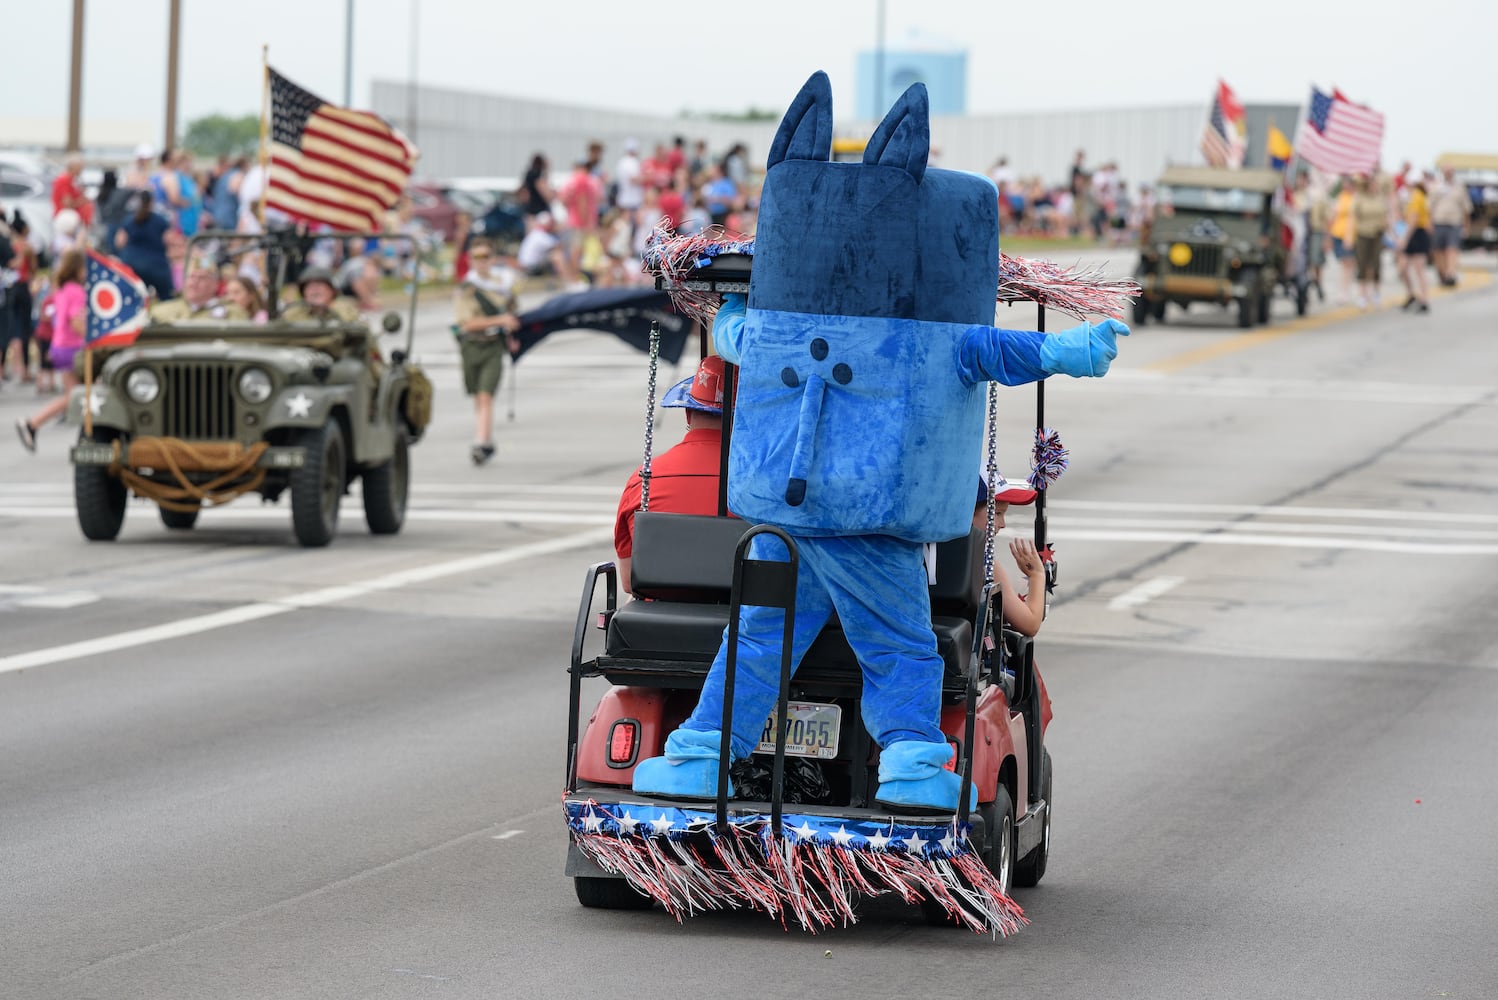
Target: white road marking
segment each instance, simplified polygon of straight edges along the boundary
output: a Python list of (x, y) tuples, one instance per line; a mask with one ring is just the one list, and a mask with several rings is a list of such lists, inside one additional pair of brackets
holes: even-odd
[(1498, 524), (1498, 515), (1363, 508), (1330, 508), (1289, 505), (1253, 505), (1110, 501), (1061, 499), (1047, 501), (1051, 510), (1099, 510), (1122, 513), (1134, 512), (1187, 513), (1289, 517), (1406, 520), (1417, 522), (1438, 522)]
[(152, 626), (0, 658), (0, 673), (32, 668), (169, 640), (254, 621), (305, 608), (323, 606), (459, 574), (479, 571), (539, 556), (549, 555), (612, 540), (612, 530), (593, 529), (578, 533), (400, 571), (359, 583), (322, 588), (274, 601), (259, 602)]
[(61, 591), (59, 592), (41, 593), (34, 596), (24, 598), (15, 602), (18, 607), (37, 609), (62, 610), (78, 607), (97, 602), (101, 599), (98, 594), (87, 591)]
[(1215, 398), (1302, 400), (1320, 403), (1337, 402), (1383, 405), (1396, 404), (1443, 406), (1471, 405), (1498, 406), (1498, 395), (1491, 386), (1423, 384), (1371, 381), (1344, 382), (1303, 379), (1285, 379), (1191, 375), (1120, 369), (1110, 372), (1107, 380), (1098, 380), (1099, 390), (1128, 393), (1168, 393), (1173, 396), (1209, 396)]
[(1143, 605), (1154, 598), (1161, 596), (1185, 582), (1185, 577), (1165, 576), (1145, 581), (1110, 600), (1107, 606), (1110, 610), (1125, 610)]
[[(479, 510), (463, 508), (424, 508), (414, 506), (407, 509), (407, 522), (435, 522), (597, 525), (614, 524), (613, 508), (606, 511), (599, 506), (596, 513), (570, 513), (563, 511), (526, 509), (504, 510)], [(199, 523), (200, 530), (212, 528), (215, 521), (285, 522), (289, 529), (290, 517), (288, 510), (271, 507), (247, 506), (242, 507), (228, 506), (223, 509), (207, 512)], [(70, 508), (0, 506), (0, 517), (43, 519), (75, 519), (77, 514)]]
[(0, 584), (0, 595), (29, 595), (42, 593), (44, 588), (26, 585), (10, 585)]
[(503, 841), (524, 833), (524, 830), (512, 829), (500, 834), (494, 835), (491, 839)]
[(1498, 555), (1498, 544), (1439, 544), (1331, 537), (1161, 531), (1105, 531), (1071, 530), (1056, 533), (1052, 541), (1095, 541), (1168, 543), (1334, 549), (1409, 554), (1452, 555)]

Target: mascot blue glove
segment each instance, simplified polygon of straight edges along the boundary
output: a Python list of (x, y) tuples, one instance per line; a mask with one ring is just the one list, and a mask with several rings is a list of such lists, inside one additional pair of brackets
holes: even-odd
[[(972, 515), (972, 462), (982, 443), (986, 381), (1020, 385), (1055, 374), (1102, 375), (1127, 327), (1110, 321), (1054, 335), (994, 328), (998, 271), (997, 189), (983, 176), (928, 168), (929, 122), (926, 88), (918, 83), (904, 93), (871, 137), (860, 164), (831, 162), (832, 114), (829, 80), (819, 72), (801, 89), (772, 141), (762, 195), (749, 295), (727, 295), (712, 327), (717, 352), (740, 367), (729, 468), (728, 504), (743, 519), (778, 526), (795, 539), (800, 555), (791, 656), (796, 665), (835, 612), (863, 671), (862, 718), (881, 750), (877, 800), (890, 806), (956, 809), (961, 777), (946, 768), (954, 754), (938, 724), (944, 666), (933, 634), (923, 544), (967, 533)], [(644, 760), (635, 768), (633, 786), (639, 793), (705, 799), (715, 796), (724, 702), (725, 648), (720, 647), (695, 710), (666, 740), (664, 756)], [(746, 606), (741, 613), (729, 755), (735, 759), (751, 754), (778, 695), (783, 612)], [(750, 550), (754, 559), (786, 559), (782, 542), (762, 534)]]

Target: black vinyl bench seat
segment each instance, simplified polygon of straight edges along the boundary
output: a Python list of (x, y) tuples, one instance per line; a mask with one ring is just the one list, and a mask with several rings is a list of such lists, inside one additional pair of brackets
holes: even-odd
[[(617, 684), (659, 684), (705, 677), (720, 645), (726, 628), (735, 547), (749, 525), (737, 518), (646, 512), (636, 514), (631, 578), (636, 599), (616, 609), (608, 624), (605, 652), (595, 661), (598, 671)], [(936, 582), (929, 588), (938, 652), (945, 664), (943, 689), (963, 691), (973, 640), (973, 626), (982, 585), (982, 533), (976, 532), (938, 545)], [(796, 674), (796, 683), (858, 688), (862, 682), (857, 659), (835, 618), (814, 641)]]

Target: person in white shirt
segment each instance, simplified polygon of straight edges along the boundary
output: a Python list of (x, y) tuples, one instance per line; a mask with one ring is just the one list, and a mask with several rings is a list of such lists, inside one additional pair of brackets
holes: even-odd
[(556, 275), (568, 283), (575, 283), (577, 279), (555, 230), (555, 224), (550, 212), (542, 212), (532, 218), (529, 230), (517, 250), (516, 262), (527, 275), (534, 276)]

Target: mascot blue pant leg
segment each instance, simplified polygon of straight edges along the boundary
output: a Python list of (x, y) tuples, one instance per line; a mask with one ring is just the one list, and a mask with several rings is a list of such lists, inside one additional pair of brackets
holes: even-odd
[[(791, 657), (798, 664), (835, 609), (863, 671), (862, 713), (869, 732), (882, 748), (878, 800), (891, 805), (955, 809), (961, 778), (943, 768), (953, 753), (938, 725), (943, 667), (932, 630), (922, 545), (885, 536), (797, 538), (801, 559)], [(696, 708), (680, 729), (668, 736), (665, 756), (643, 761), (635, 768), (634, 791), (692, 798), (713, 798), (716, 789), (727, 651), (726, 632)], [(777, 698), (784, 614), (776, 609), (745, 607), (740, 620), (731, 759), (751, 754)], [(750, 556), (757, 559), (784, 559), (783, 545), (762, 536), (754, 541)]]

